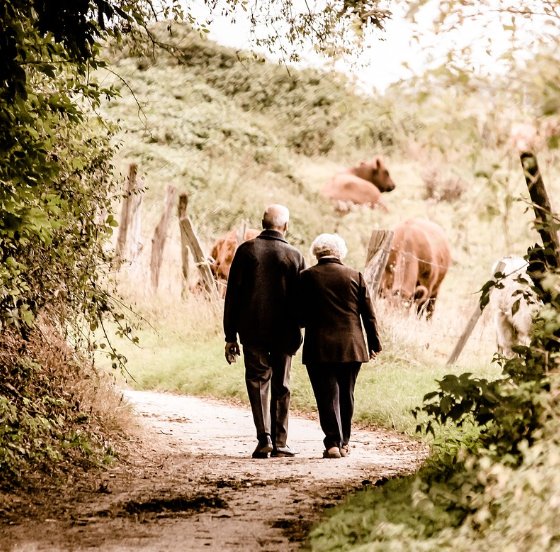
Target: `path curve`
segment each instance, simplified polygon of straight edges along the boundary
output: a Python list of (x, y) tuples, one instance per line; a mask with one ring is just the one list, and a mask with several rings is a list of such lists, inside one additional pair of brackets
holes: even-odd
[(352, 439), (352, 454), (346, 459), (322, 460), (322, 435), (317, 421), (291, 416), (288, 443), (300, 453), (294, 458), (250, 459), (255, 444), (254, 427), (249, 409), (215, 400), (154, 392), (125, 390), (124, 394), (144, 421), (143, 439), (134, 446), (128, 463), (111, 469), (83, 488), (72, 489), (28, 507), (29, 516), (0, 526), (0, 548), (16, 552), (101, 550), (105, 552), (144, 551), (249, 551), (286, 552), (300, 549), (310, 527), (325, 509), (340, 501), (348, 492), (417, 469), (426, 453), (425, 447), (394, 432), (356, 430)]

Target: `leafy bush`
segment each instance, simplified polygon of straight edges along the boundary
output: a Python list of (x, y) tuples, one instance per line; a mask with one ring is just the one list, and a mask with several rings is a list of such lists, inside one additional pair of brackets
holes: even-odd
[(76, 355), (54, 327), (43, 320), (38, 322), (24, 341), (15, 329), (3, 330), (0, 340), (0, 477), (4, 485), (24, 481), (23, 475), (39, 470), (51, 475), (69, 468), (98, 466), (113, 459), (116, 454), (115, 440), (119, 437), (118, 428), (123, 419), (114, 410), (120, 399), (106, 378), (96, 372), (86, 358)]
[[(142, 3), (129, 2), (124, 10), (119, 2), (61, 4), (16, 0), (0, 4), (2, 35), (0, 42), (0, 284), (0, 476), (17, 475), (25, 465), (42, 465), (76, 456), (84, 459), (95, 456), (94, 448), (103, 448), (101, 430), (87, 422), (89, 414), (71, 391), (86, 373), (79, 370), (81, 357), (75, 357), (51, 328), (63, 328), (75, 337), (76, 353), (83, 350), (77, 336), (86, 336), (109, 316), (122, 320), (107, 290), (106, 278), (111, 259), (106, 246), (116, 222), (111, 213), (111, 205), (118, 195), (118, 185), (112, 175), (113, 127), (96, 113), (104, 99), (116, 96), (114, 88), (102, 88), (90, 75), (101, 67), (99, 39), (120, 36), (121, 24), (140, 24), (146, 16)], [(41, 325), (37, 322), (40, 317), (48, 320)], [(105, 27), (106, 18), (113, 20)]]
[[(247, 52), (240, 52), (221, 46), (204, 38), (187, 25), (174, 24), (170, 29), (168, 24), (156, 24), (150, 31), (158, 42), (167, 44), (164, 50), (147, 49), (140, 51), (132, 45), (123, 49), (121, 44), (109, 45), (110, 57), (122, 66), (128, 64), (132, 55), (143, 61), (142, 70), (148, 72), (157, 66), (183, 72), (196, 82), (204, 82), (207, 86), (202, 99), (209, 103), (223, 103), (224, 99), (231, 100), (243, 111), (263, 114), (277, 122), (284, 145), (298, 153), (309, 156), (324, 155), (337, 149), (351, 152), (357, 148), (382, 148), (386, 150), (395, 147), (403, 138), (402, 128), (409, 129), (410, 125), (405, 121), (395, 121), (395, 115), (379, 100), (353, 94), (343, 76), (314, 69), (295, 70), (258, 58)], [(187, 103), (195, 98), (183, 96)]]
[[(449, 374), (439, 382), (439, 390), (424, 396), (424, 407), (416, 409), (415, 413), (424, 412), (432, 419), (427, 423), (426, 430), (433, 431), (432, 420), (441, 424), (451, 422), (459, 426), (467, 421), (472, 422), (481, 430), (477, 446), (487, 451), (498, 461), (516, 464), (520, 459), (520, 443), (533, 443), (534, 436), (546, 420), (548, 414), (543, 402), (543, 395), (550, 387), (549, 377), (551, 370), (556, 370), (560, 360), (560, 347), (557, 337), (560, 333), (560, 294), (557, 287), (560, 277), (555, 268), (556, 262), (548, 248), (536, 246), (528, 252), (528, 273), (531, 277), (531, 290), (545, 305), (535, 315), (530, 346), (519, 346), (513, 347), (518, 356), (508, 359), (499, 356), (495, 359), (503, 366), (503, 376), (493, 381), (471, 377), (468, 373), (458, 377)], [(490, 289), (499, 284), (499, 280), (486, 283), (480, 303), (484, 306), (487, 302)], [(516, 305), (515, 301), (511, 309), (515, 313)]]

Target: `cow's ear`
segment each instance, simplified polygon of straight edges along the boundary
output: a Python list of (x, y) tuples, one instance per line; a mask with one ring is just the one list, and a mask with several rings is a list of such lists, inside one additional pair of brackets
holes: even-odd
[(362, 160), (361, 162), (360, 160), (359, 166), (362, 167), (366, 165), (366, 162)]
[(382, 165), (381, 160), (379, 157), (376, 157), (374, 161), (375, 161), (375, 166), (378, 171), (380, 169)]

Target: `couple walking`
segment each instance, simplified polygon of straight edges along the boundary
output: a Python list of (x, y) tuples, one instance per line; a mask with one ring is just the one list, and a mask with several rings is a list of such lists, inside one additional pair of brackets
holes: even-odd
[[(263, 230), (258, 237), (242, 244), (237, 250), (231, 266), (225, 299), (224, 322), (226, 360), (231, 364), (240, 353), (237, 335), (243, 347), (246, 384), (256, 428), (258, 443), (252, 458), (265, 458), (269, 456), (290, 457), (298, 454), (287, 445), (290, 396), (290, 369), (293, 356), (302, 342), (301, 327), (305, 328), (303, 355), (317, 404), (321, 427), (324, 433), (324, 458), (339, 458), (348, 454), (354, 403), (354, 387), (361, 364), (375, 357), (381, 349), (374, 312), (362, 274), (341, 262), (347, 251), (344, 241), (337, 235), (323, 234), (314, 240), (311, 250), (319, 262), (306, 270), (304, 258), (298, 250), (288, 244), (285, 237), (288, 228), (289, 212), (285, 206), (274, 204), (265, 209), (262, 222)], [(362, 323), (366, 333), (368, 345), (364, 341)], [(269, 387), (271, 396), (268, 408)]]

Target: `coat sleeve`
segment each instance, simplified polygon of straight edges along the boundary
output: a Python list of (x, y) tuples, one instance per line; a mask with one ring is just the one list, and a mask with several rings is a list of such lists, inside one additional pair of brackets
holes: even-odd
[(225, 341), (229, 343), (237, 341), (237, 336), (239, 327), (239, 322), (241, 311), (241, 299), (243, 275), (243, 256), (241, 250), (238, 249), (231, 264), (226, 291), (224, 309), (223, 325), (225, 336)]
[(306, 289), (308, 281), (308, 276), (309, 276), (306, 272), (302, 271), (299, 275), (298, 282), (298, 289), (296, 309), (299, 324), (300, 328), (305, 328), (307, 324), (308, 311), (308, 307), (306, 299), (308, 297), (308, 293)]
[(296, 293), (293, 295), (295, 305), (293, 305), (295, 314), (297, 318), (298, 324), (300, 328), (305, 328), (303, 305), (302, 299), (306, 296), (305, 295), (302, 290), (303, 283), (302, 278), (303, 271), (307, 268), (305, 260), (303, 256), (299, 253), (297, 260)]
[(382, 350), (382, 346), (380, 341), (376, 318), (373, 306), (368, 289), (362, 274), (360, 272), (359, 277), (359, 283), (360, 287), (359, 294), (359, 308), (360, 314), (367, 338), (368, 346), (368, 351), (374, 351), (376, 354)]

